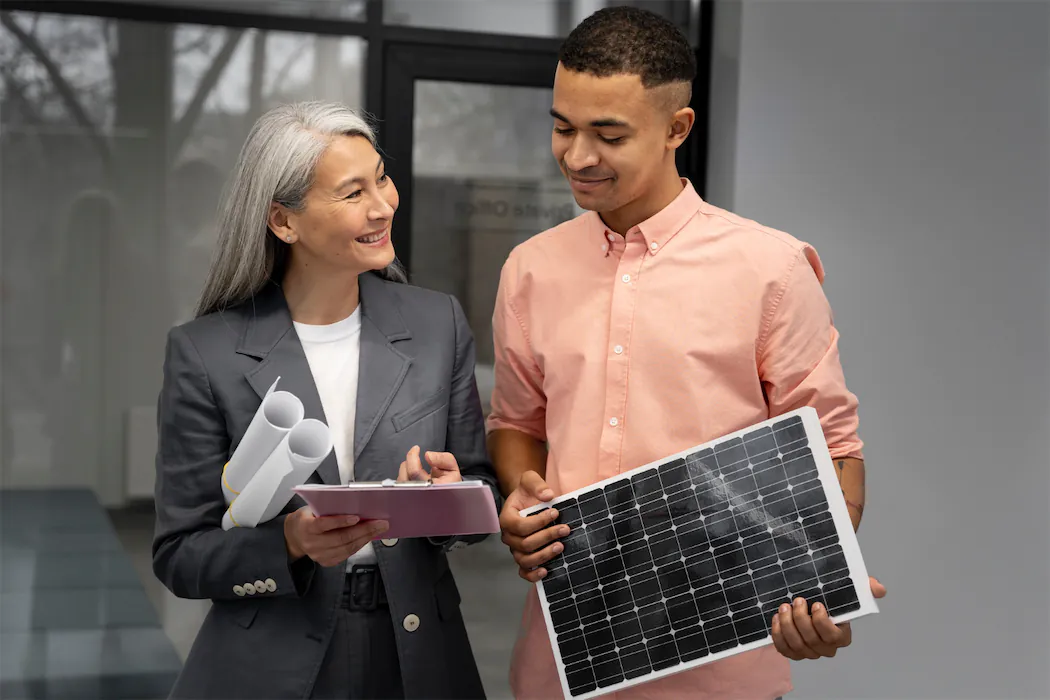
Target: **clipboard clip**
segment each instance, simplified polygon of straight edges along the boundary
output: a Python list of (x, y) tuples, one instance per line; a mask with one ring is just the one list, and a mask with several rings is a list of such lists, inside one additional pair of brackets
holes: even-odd
[(430, 479), (423, 481), (413, 481), (399, 482), (393, 479), (385, 479), (380, 482), (383, 487), (410, 488), (428, 487), (432, 485), (432, 480)]

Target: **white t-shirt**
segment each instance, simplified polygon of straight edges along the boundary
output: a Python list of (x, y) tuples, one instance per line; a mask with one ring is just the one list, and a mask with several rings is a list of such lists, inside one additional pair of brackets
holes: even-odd
[[(332, 437), (334, 450), (342, 483), (348, 483), (354, 480), (354, 431), (359, 370), (361, 314), (359, 305), (349, 317), (330, 325), (310, 325), (294, 322), (294, 326), (306, 355)], [(370, 542), (347, 561), (347, 572), (354, 565), (375, 563), (376, 559), (373, 547)]]

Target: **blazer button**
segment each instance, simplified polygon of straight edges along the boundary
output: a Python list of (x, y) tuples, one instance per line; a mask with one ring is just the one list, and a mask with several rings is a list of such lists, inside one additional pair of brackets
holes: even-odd
[(276, 591), (277, 586), (275, 581), (271, 578), (267, 578), (264, 583), (266, 589), (268, 592), (272, 592)]
[(240, 585), (234, 585), (233, 588), (233, 592), (238, 596), (243, 597), (246, 593), (244, 587)]
[(398, 540), (397, 538), (392, 538), (388, 539), (381, 539), (382, 544), (388, 547), (392, 547), (397, 544)]
[(255, 586), (251, 583), (245, 583), (243, 587), (246, 594), (250, 595), (254, 595), (256, 592)]
[(414, 632), (419, 628), (420, 621), (417, 615), (413, 614), (410, 614), (404, 618), (403, 623), (404, 629), (409, 632)]

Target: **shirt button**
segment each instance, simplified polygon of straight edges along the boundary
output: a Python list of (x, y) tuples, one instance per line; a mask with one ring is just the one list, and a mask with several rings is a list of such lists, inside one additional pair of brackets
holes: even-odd
[(403, 628), (409, 632), (414, 632), (419, 628), (420, 621), (417, 615), (413, 614), (410, 614), (403, 619)]
[(238, 596), (243, 597), (246, 593), (244, 587), (240, 585), (234, 585), (233, 588), (233, 592)]
[(614, 417), (612, 417), (609, 422), (611, 426), (615, 427), (619, 424), (618, 418)]
[(613, 242), (615, 239), (613, 234), (611, 233), (607, 233), (607, 239), (611, 242)]
[(603, 244), (602, 246), (602, 250), (603, 252), (607, 252), (609, 247), (608, 244)]
[(628, 274), (624, 274), (621, 279), (625, 283), (629, 283), (631, 279), (630, 275)]
[(623, 347), (620, 345), (616, 345), (614, 348), (614, 352), (617, 354), (622, 354), (623, 352)]
[(650, 247), (653, 251), (657, 250), (658, 246), (658, 243), (654, 241), (655, 242), (650, 243)]

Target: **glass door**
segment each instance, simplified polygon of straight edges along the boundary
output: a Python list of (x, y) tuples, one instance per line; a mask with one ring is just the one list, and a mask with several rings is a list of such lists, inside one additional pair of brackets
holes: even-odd
[(580, 213), (550, 151), (551, 93), (557, 60), (556, 51), (508, 52), (460, 47), (453, 51), (418, 45), (389, 46), (385, 89), (385, 123), (380, 125), (381, 139), (390, 161), (388, 166), (401, 194), (400, 225), (394, 227), (395, 245), (415, 284), (453, 294), (461, 301), (476, 338), (478, 387), (486, 413), (491, 393), (493, 357), (491, 319), (501, 267), (512, 248), (528, 238)]

